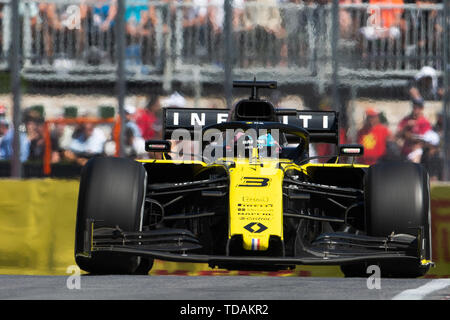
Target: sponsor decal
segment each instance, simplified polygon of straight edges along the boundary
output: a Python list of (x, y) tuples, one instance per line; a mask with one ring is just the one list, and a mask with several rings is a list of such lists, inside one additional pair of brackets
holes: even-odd
[(240, 187), (265, 187), (269, 185), (270, 178), (256, 177), (243, 177), (242, 180), (243, 180), (242, 183), (237, 186)]
[(244, 195), (243, 197), (242, 195), (242, 202), (251, 202), (262, 203), (266, 203), (270, 200), (269, 199), (267, 196), (263, 197), (258, 197), (248, 196)]
[(252, 233), (260, 233), (268, 229), (267, 228), (267, 227), (261, 223), (252, 222), (243, 227), (246, 229), (246, 230)]
[[(181, 110), (179, 109), (172, 109), (168, 108), (166, 111), (166, 125), (173, 128), (176, 127), (186, 127), (202, 126), (225, 122), (228, 120), (228, 109), (221, 110), (219, 109), (210, 109), (201, 111), (188, 109)], [(282, 123), (297, 125), (306, 129), (324, 130), (331, 128), (336, 121), (335, 115), (331, 112), (322, 112), (310, 113), (303, 111), (297, 111), (297, 115), (293, 116), (282, 116)], [(246, 123), (261, 123), (263, 122), (250, 121)]]

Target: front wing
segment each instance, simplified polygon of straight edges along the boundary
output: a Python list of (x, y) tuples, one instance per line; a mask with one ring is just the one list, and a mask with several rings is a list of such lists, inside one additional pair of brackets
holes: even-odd
[(275, 267), (292, 267), (296, 265), (342, 265), (358, 263), (375, 263), (384, 261), (399, 262), (410, 262), (419, 263), (425, 266), (433, 263), (425, 258), (425, 250), (421, 245), (421, 234), (420, 229), (417, 237), (406, 235), (398, 235), (385, 238), (342, 234), (323, 234), (309, 247), (305, 250), (304, 254), (296, 257), (278, 256), (238, 256), (197, 254), (188, 252), (201, 247), (197, 239), (189, 230), (179, 229), (167, 229), (138, 232), (125, 232), (116, 228), (94, 228), (95, 222), (88, 218), (84, 244), (83, 256), (88, 257), (97, 252), (113, 252), (176, 262), (208, 263), (211, 267), (236, 264), (252, 267), (270, 266)]

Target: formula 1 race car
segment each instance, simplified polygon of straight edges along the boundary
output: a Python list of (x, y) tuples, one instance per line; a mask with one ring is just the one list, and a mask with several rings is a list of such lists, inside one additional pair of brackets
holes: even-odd
[[(421, 165), (412, 163), (386, 162), (370, 166), (353, 164), (354, 158), (364, 153), (361, 145), (339, 145), (338, 114), (334, 111), (312, 111), (277, 108), (257, 95), (260, 88), (276, 89), (276, 82), (248, 81), (234, 81), (234, 87), (251, 89), (251, 98), (239, 100), (232, 109), (168, 108), (163, 109), (163, 141), (146, 141), (146, 151), (155, 154), (155, 159), (137, 161), (123, 158), (93, 158), (83, 168), (80, 184), (76, 228), (75, 259), (81, 269), (94, 274), (148, 274), (155, 259), (179, 262), (196, 262), (230, 270), (274, 270), (291, 269), (298, 265), (339, 265), (345, 276), (367, 276), (366, 269), (371, 265), (380, 265), (381, 275), (387, 277), (422, 277), (431, 267), (430, 195), (428, 174)], [(313, 143), (332, 143), (337, 151), (324, 158), (325, 163), (317, 163), (318, 156), (311, 155)]]

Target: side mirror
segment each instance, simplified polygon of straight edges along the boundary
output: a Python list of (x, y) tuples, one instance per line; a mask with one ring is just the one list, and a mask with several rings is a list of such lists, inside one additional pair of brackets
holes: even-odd
[(346, 144), (342, 145), (339, 145), (339, 155), (342, 156), (351, 156), (353, 157), (358, 156), (362, 156), (364, 153), (364, 148), (362, 145), (358, 144)]
[(170, 152), (171, 150), (171, 143), (170, 141), (162, 140), (147, 140), (145, 143), (145, 150), (148, 152)]

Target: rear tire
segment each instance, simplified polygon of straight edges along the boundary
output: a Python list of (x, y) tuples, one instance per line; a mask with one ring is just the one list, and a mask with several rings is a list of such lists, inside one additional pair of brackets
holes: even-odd
[(93, 219), (103, 226), (113, 227), (117, 226), (125, 231), (141, 231), (142, 225), (143, 204), (146, 188), (146, 172), (143, 166), (137, 162), (129, 159), (117, 158), (92, 158), (82, 169), (79, 193), (76, 228), (75, 251), (75, 261), (82, 270), (95, 274), (147, 274), (152, 266), (153, 260), (111, 252), (93, 252), (91, 258), (78, 255), (83, 249), (83, 241), (86, 229), (86, 219)]
[[(430, 210), (429, 181), (427, 172), (420, 164), (411, 163), (388, 162), (371, 166), (366, 176), (365, 187), (365, 199), (367, 234), (371, 236), (387, 237), (393, 232), (417, 236), (419, 227), (424, 226), (425, 252), (425, 259), (431, 260), (431, 234), (430, 227), (431, 223)], [(421, 265), (419, 260), (406, 263), (379, 262), (382, 277), (419, 277), (425, 275), (429, 268)], [(346, 276), (360, 276), (366, 272), (367, 264), (356, 264), (340, 267)]]

